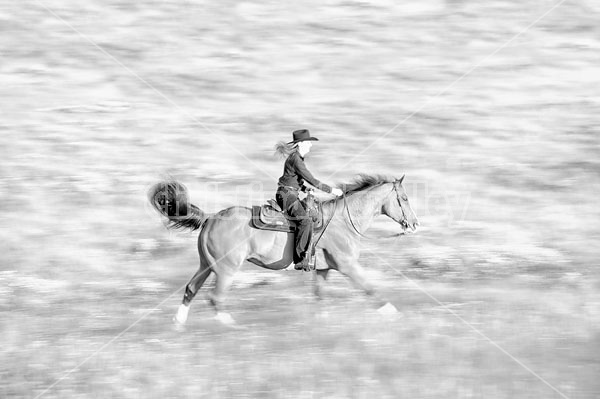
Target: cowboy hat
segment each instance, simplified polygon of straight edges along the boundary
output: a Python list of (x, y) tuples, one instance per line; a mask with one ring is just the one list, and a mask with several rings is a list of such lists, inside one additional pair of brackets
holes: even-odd
[(308, 141), (306, 140), (314, 141), (318, 141), (318, 138), (314, 137), (311, 137), (310, 134), (309, 130), (305, 129), (301, 129), (293, 132), (293, 141), (292, 141), (287, 144), (294, 144), (303, 141)]

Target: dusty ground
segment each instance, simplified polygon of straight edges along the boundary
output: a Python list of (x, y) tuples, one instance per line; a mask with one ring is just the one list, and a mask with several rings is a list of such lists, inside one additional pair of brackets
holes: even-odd
[[(509, 43), (556, 3), (432, 1), (401, 5), (390, 2), (327, 1), (292, 4), (273, 2), (42, 2), (0, 4), (0, 174), (1, 239), (0, 294), (0, 397), (279, 397), (592, 398), (600, 396), (600, 285), (598, 277), (600, 134), (600, 9), (593, 1), (567, 1)], [(273, 145), (299, 127), (307, 127), (320, 139), (308, 161), (315, 174), (326, 182), (345, 182), (358, 172), (407, 174), (405, 185), (423, 227), (417, 235), (394, 241), (366, 241), (362, 261), (383, 293), (403, 314), (387, 320), (374, 312), (375, 305), (338, 275), (332, 275), (324, 303), (312, 300), (310, 275), (291, 272), (272, 273), (246, 265), (230, 295), (229, 309), (245, 330), (231, 330), (215, 323), (201, 295), (194, 304), (186, 333), (174, 332), (169, 321), (181, 299), (181, 288), (196, 269), (195, 234), (170, 234), (146, 204), (145, 188), (168, 172), (189, 186), (195, 203), (210, 212), (235, 204), (251, 205), (272, 196), (282, 163), (271, 155)], [(392, 222), (381, 220), (374, 232), (396, 229)]]

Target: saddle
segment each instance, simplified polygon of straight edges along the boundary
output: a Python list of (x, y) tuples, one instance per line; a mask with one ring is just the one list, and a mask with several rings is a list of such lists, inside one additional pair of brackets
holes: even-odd
[[(296, 225), (294, 221), (289, 220), (288, 216), (275, 200), (269, 199), (265, 205), (252, 207), (252, 214), (251, 223), (252, 227), (259, 229), (285, 232), (292, 233), (296, 232)], [(322, 228), (323, 220), (321, 209), (321, 204), (310, 195), (306, 199), (301, 201), (307, 210), (313, 221), (313, 231), (317, 232)]]
[(290, 221), (285, 213), (274, 199), (269, 199), (266, 204), (259, 206), (252, 206), (252, 217), (251, 221), (252, 227), (259, 229), (285, 232), (292, 233), (296, 232), (296, 227), (294, 223)]

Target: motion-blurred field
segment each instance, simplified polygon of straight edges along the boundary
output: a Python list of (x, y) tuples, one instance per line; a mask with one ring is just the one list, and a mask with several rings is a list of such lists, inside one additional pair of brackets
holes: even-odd
[[(0, 5), (0, 166), (1, 248), (0, 285), (0, 397), (229, 397), (432, 397), (555, 398), (591, 398), (600, 396), (600, 298), (598, 273), (600, 138), (600, 9), (592, 2), (565, 2), (515, 39), (509, 41), (556, 4), (548, 1), (427, 1), (414, 3), (334, 1), (288, 4), (273, 2), (77, 2), (43, 1)], [(272, 196), (283, 163), (272, 156), (273, 145), (300, 126), (321, 139), (308, 160), (313, 172), (325, 182), (345, 182), (358, 172), (407, 174), (405, 185), (423, 228), (417, 235), (394, 241), (365, 241), (362, 263), (403, 316), (386, 320), (374, 312), (375, 305), (334, 273), (322, 304), (311, 298), (311, 276), (292, 271), (268, 272), (246, 265), (230, 295), (229, 309), (245, 330), (230, 330), (213, 322), (201, 292), (194, 303), (186, 333), (173, 332), (170, 320), (181, 299), (181, 288), (196, 270), (195, 234), (170, 234), (146, 204), (145, 189), (167, 172), (189, 186), (195, 203), (210, 213), (234, 204), (252, 205)], [(383, 219), (370, 234), (398, 227)], [(518, 363), (476, 332), (475, 328), (523, 364)]]

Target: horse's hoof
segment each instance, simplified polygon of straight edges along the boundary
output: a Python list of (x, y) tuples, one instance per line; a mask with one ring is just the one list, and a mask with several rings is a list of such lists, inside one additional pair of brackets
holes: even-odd
[(239, 326), (233, 318), (229, 313), (222, 312), (218, 312), (214, 317), (215, 320), (218, 321), (224, 325), (231, 328), (236, 329), (246, 329), (246, 327)]
[(222, 312), (218, 312), (215, 316), (214, 319), (224, 324), (229, 326), (236, 325), (235, 321), (229, 313)]
[(392, 304), (388, 302), (386, 304), (382, 306), (378, 309), (377, 310), (378, 313), (385, 316), (396, 315), (399, 313), (396, 307)]
[(173, 317), (174, 322), (184, 325), (186, 322), (188, 317), (189, 307), (182, 304), (181, 304), (178, 309), (177, 314)]

